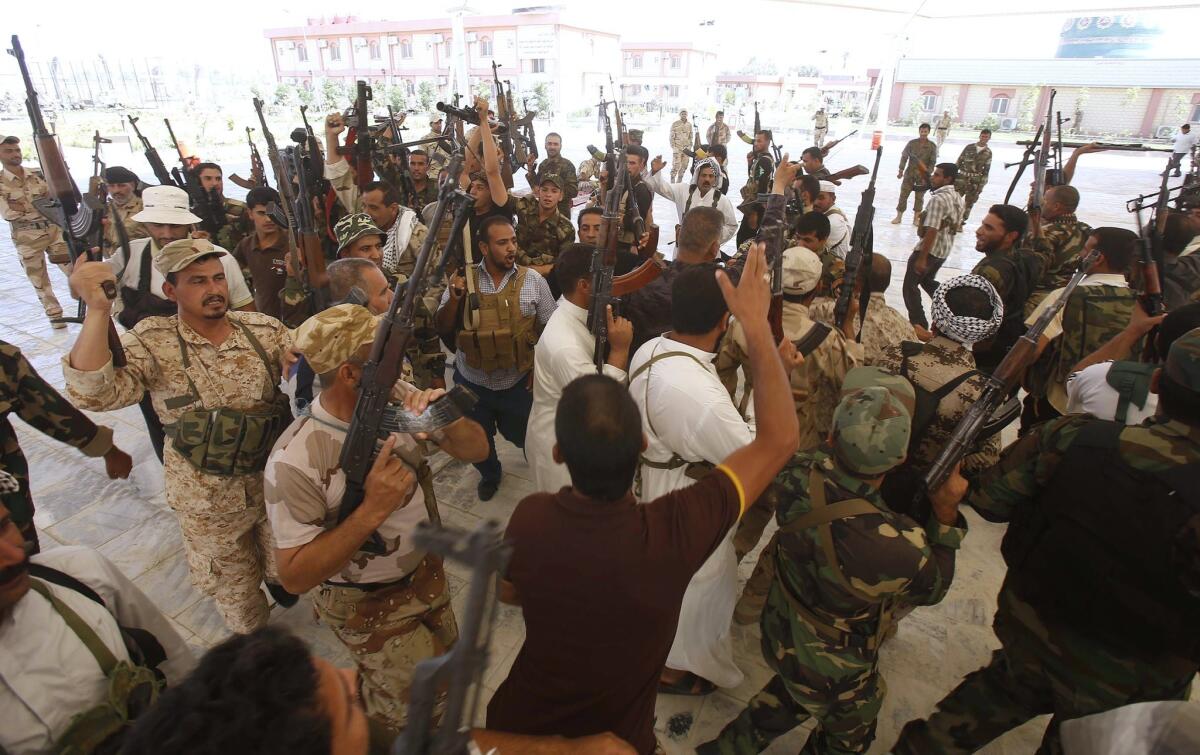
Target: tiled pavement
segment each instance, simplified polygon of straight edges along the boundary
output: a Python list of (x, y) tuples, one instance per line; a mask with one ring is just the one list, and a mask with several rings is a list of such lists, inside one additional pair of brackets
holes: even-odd
[[(108, 481), (100, 461), (88, 459), (14, 420), (29, 462), (43, 547), (80, 543), (97, 549), (114, 562), (169, 615), (181, 634), (200, 651), (228, 635), (211, 601), (190, 587), (178, 526), (164, 502), (162, 470), (150, 447), (137, 407), (91, 416), (114, 428), (118, 444), (133, 455), (136, 464), (129, 481)], [(997, 549), (1004, 530), (967, 511), (971, 532), (958, 558), (955, 582), (942, 604), (918, 609), (901, 623), (897, 636), (883, 648), (881, 666), (889, 688), (872, 753), (884, 752), (904, 722), (923, 715), (967, 673), (985, 663), (998, 644), (989, 626), (1004, 568)], [(741, 686), (702, 699), (661, 697), (658, 704), (658, 729), (669, 752), (686, 752), (718, 731), (770, 677), (760, 655), (757, 628), (735, 627), (736, 657), (747, 677)], [(0, 234), (0, 338), (19, 346), (46, 380), (62, 388), (60, 361), (79, 329), (51, 330), (20, 268), (7, 233)], [(445, 522), (468, 528), (486, 516), (506, 521), (519, 499), (533, 490), (528, 469), (519, 450), (500, 442), (506, 474), (498, 496), (486, 504), (475, 499), (476, 474), (470, 467), (443, 459), (435, 480)], [(1123, 197), (1149, 190), (1158, 157), (1096, 156), (1077, 182), (1085, 196), (1083, 217), (1093, 224), (1132, 225), (1120, 202)], [(898, 305), (902, 265), (913, 238), (911, 225), (889, 225), (896, 189), (885, 164), (877, 203), (876, 248), (897, 262), (890, 298)], [(483, 679), (486, 699), (507, 674), (525, 634), (519, 609), (502, 606), (493, 636), (490, 665)], [(334, 663), (349, 664), (348, 655), (328, 630), (317, 623), (307, 598), (289, 610), (273, 609), (272, 621), (288, 625)], [(1035, 749), (1045, 722), (1044, 717), (1015, 730), (983, 750), (987, 753), (1029, 753)], [(969, 233), (961, 237), (946, 270), (968, 269), (977, 257)], [(461, 608), (467, 576), (461, 566), (448, 566), (455, 607)], [(800, 729), (776, 743), (768, 752), (781, 753), (798, 751), (808, 729)], [(661, 199), (654, 208), (668, 240), (674, 223), (674, 208)], [(866, 160), (866, 150), (850, 144), (835, 166)], [(1001, 197), (1004, 190), (995, 179), (974, 214)], [(861, 186), (851, 183), (842, 204), (852, 215)], [(70, 303), (66, 282), (57, 271), (51, 273), (60, 301)], [(678, 737), (667, 734), (667, 721), (673, 719), (682, 732)], [(748, 577), (756, 553), (743, 562), (742, 577)], [(995, 162), (1014, 158), (999, 149)], [(578, 141), (592, 140), (580, 127)]]

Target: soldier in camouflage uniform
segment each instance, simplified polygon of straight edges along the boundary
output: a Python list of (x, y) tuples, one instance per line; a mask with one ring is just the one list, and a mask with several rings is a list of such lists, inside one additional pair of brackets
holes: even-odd
[(1007, 449), (1000, 461), (973, 489), (968, 501), (988, 520), (1010, 522), (1001, 549), (1008, 567), (993, 626), (1002, 646), (989, 665), (968, 675), (928, 719), (906, 724), (893, 751), (902, 754), (973, 753), (995, 738), (1039, 714), (1053, 714), (1039, 753), (1062, 753), (1058, 733), (1061, 722), (1143, 701), (1185, 699), (1200, 662), (1195, 630), (1200, 621), (1200, 492), (1200, 412), (1200, 330), (1193, 330), (1172, 343), (1165, 366), (1154, 375), (1159, 396), (1158, 415), (1139, 426), (1129, 426), (1073, 414), (1039, 426)]
[(426, 205), (437, 201), (439, 193), (438, 179), (430, 174), (431, 166), (428, 152), (421, 149), (415, 149), (409, 152), (409, 173), (416, 196), (412, 200), (412, 209), (420, 214)]
[(902, 179), (896, 217), (892, 220), (892, 224), (899, 224), (907, 207), (909, 193), (916, 192), (913, 208), (913, 225), (918, 225), (925, 193), (929, 189), (931, 176), (937, 161), (938, 148), (936, 144), (928, 138), (930, 130), (929, 123), (922, 123), (919, 128), (919, 137), (908, 142), (901, 154), (897, 178)]
[(275, 574), (272, 537), (266, 521), (261, 472), (272, 443), (291, 417), (287, 397), (280, 392), (281, 360), (291, 346), (291, 335), (279, 321), (261, 313), (229, 311), (229, 293), (220, 256), (226, 254), (206, 240), (185, 239), (166, 244), (153, 260), (166, 279), (165, 294), (177, 304), (178, 315), (146, 317), (120, 337), (127, 365), (114, 368), (106, 337), (111, 305), (100, 284), (116, 279), (106, 262), (85, 262), (77, 265), (70, 281), (89, 306), (81, 334), (62, 364), (69, 398), (88, 411), (110, 411), (137, 403), (147, 391), (170, 441), (165, 449), (164, 470), (167, 505), (175, 511), (181, 528), (192, 582), (198, 591), (213, 598), (229, 629), (243, 634), (266, 625), (269, 604), (258, 585)]
[[(34, 206), (34, 200), (50, 196), (48, 186), (40, 171), (21, 167), (22, 157), (18, 136), (5, 136), (0, 142), (0, 215), (9, 222), (12, 241), (17, 250), (21, 264), (47, 315), (52, 321), (62, 316), (62, 308), (54, 293), (46, 265), (46, 258), (58, 265), (65, 275), (70, 275), (70, 255), (60, 229), (48, 221)], [(53, 328), (66, 328), (66, 323), (53, 322)]]
[(235, 249), (244, 237), (249, 234), (252, 228), (245, 204), (238, 200), (226, 198), (223, 193), (223, 172), (219, 165), (209, 162), (198, 164), (194, 170), (204, 192), (215, 191), (220, 199), (224, 213), (225, 223), (218, 232), (216, 238), (212, 239), (213, 243), (227, 250)]
[(705, 143), (708, 145), (727, 145), (730, 140), (730, 130), (728, 126), (724, 121), (724, 111), (717, 111), (715, 115), (715, 121), (708, 128), (706, 132), (706, 139)]
[[(125, 230), (125, 234), (129, 240), (144, 238), (149, 235), (143, 224), (131, 218), (143, 210), (143, 203), (138, 191), (139, 179), (133, 172), (121, 166), (110, 166), (104, 170), (104, 180), (111, 206)], [(105, 257), (110, 256), (120, 245), (120, 239), (110, 213), (105, 219), (105, 225), (102, 250)]]
[(956, 162), (958, 173), (954, 189), (963, 199), (962, 227), (965, 227), (971, 209), (988, 181), (993, 153), (987, 145), (991, 137), (991, 129), (983, 129), (980, 133), (978, 143), (965, 146)]
[[(860, 328), (856, 321), (856, 326), (861, 332), (861, 337), (855, 337), (863, 345), (865, 366), (880, 365), (884, 354), (889, 348), (906, 341), (916, 341), (917, 334), (905, 315), (889, 305), (885, 293), (891, 281), (891, 262), (881, 254), (873, 254), (871, 258), (871, 268), (867, 275), (867, 281), (870, 291), (867, 309)], [(809, 306), (809, 315), (813, 320), (830, 325), (835, 324), (835, 299), (826, 296)], [(842, 264), (840, 275), (844, 270), (844, 261), (834, 257), (836, 261)]]
[(967, 484), (956, 474), (932, 496), (933, 514), (923, 523), (890, 511), (877, 492), (882, 476), (904, 459), (909, 439), (914, 394), (908, 382), (874, 368), (860, 368), (847, 375), (845, 395), (837, 407), (827, 444), (798, 453), (776, 478), (779, 530), (768, 550), (774, 573), (761, 623), (763, 658), (776, 674), (716, 739), (696, 748), (701, 755), (759, 753), (773, 741), (813, 717), (817, 722), (801, 753), (864, 753), (871, 744), (886, 688), (878, 669), (878, 647), (898, 608), (939, 603), (951, 584), (956, 554), (967, 527), (957, 508)]
[(813, 146), (819, 148), (824, 145), (828, 129), (828, 117), (823, 107), (817, 110), (813, 117), (814, 125), (814, 137)]
[[(447, 167), (449, 160), (449, 155), (444, 148), (441, 142), (430, 142), (425, 149), (429, 156), (429, 177), (436, 183), (443, 168)], [(443, 118), (439, 115), (430, 119), (430, 131), (420, 138), (429, 139), (442, 136), (443, 126)]]
[(104, 459), (107, 474), (112, 478), (127, 477), (132, 465), (131, 457), (114, 444), (112, 430), (104, 426), (98, 426), (41, 377), (16, 346), (0, 340), (0, 470), (9, 473), (19, 484), (19, 489), (0, 495), (0, 500), (27, 541), (36, 545), (38, 541), (33, 521), (34, 506), (30, 491), (29, 468), (8, 415), (14, 414), (48, 436), (79, 449), (85, 456)]
[(688, 159), (683, 152), (693, 147), (693, 133), (692, 126), (688, 120), (688, 114), (686, 110), (681, 110), (679, 119), (672, 124), (669, 136), (669, 141), (672, 151), (671, 183), (680, 182), (687, 173)]
[[(297, 330), (296, 347), (321, 379), (323, 391), (277, 441), (265, 471), (265, 499), (276, 544), (280, 576), (285, 586), (296, 592), (312, 592), (316, 613), (351, 653), (358, 670), (361, 695), (368, 716), (394, 731), (405, 727), (410, 686), (416, 662), (443, 654), (454, 645), (458, 633), (441, 557), (416, 548), (411, 535), (420, 522), (439, 521), (425, 443), (405, 434), (394, 435), (384, 446), (367, 477), (362, 504), (342, 522), (338, 514), (346, 482), (338, 461), (358, 396), (362, 365), (376, 334), (379, 318), (358, 305), (339, 304), (313, 316)], [(487, 439), (479, 425), (464, 417), (432, 434), (436, 443), (453, 457), (473, 461), (487, 457)], [(396, 387), (396, 399), (405, 402), (401, 411), (419, 412), (445, 392), (440, 389), (422, 391), (402, 381)], [(359, 549), (375, 531), (382, 537), (385, 553), (373, 553)]]
[[(1045, 260), (1045, 266), (1033, 292), (1026, 301), (1024, 311), (1027, 316), (1052, 291), (1063, 287), (1076, 270), (1091, 228), (1085, 223), (1079, 221), (1075, 214), (1080, 198), (1078, 190), (1069, 184), (1047, 188), (1042, 200), (1041, 215), (1042, 226), (1040, 239), (1029, 240), (1032, 251)], [(1039, 222), (1035, 216), (1031, 222)]]
[(555, 173), (542, 176), (536, 190), (536, 195), (517, 198), (515, 202), (517, 221), (516, 230), (519, 249), (517, 263), (535, 270), (541, 275), (548, 278), (558, 255), (575, 240), (575, 230), (568, 215), (564, 215), (558, 210), (565, 181)]
[(577, 177), (574, 165), (567, 159), (561, 156), (562, 139), (559, 134), (552, 132), (546, 135), (544, 145), (546, 152), (546, 158), (534, 168), (535, 158), (530, 155), (526, 177), (531, 187), (536, 190), (541, 187), (546, 177), (552, 175), (557, 176), (562, 196), (558, 203), (559, 212), (569, 220), (572, 212), (573, 201), (578, 194), (579, 179)]

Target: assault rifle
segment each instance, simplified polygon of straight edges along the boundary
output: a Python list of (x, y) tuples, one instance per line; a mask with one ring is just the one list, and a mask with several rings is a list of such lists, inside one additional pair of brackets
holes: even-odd
[(344, 150), (353, 156), (352, 163), (355, 169), (355, 182), (360, 193), (366, 193), (366, 186), (374, 180), (373, 162), (374, 140), (370, 130), (370, 112), (367, 104), (373, 97), (372, 89), (366, 81), (358, 80), (355, 101), (351, 115), (355, 123), (346, 139)]
[(399, 124), (395, 116), (394, 110), (389, 104), (388, 109), (388, 117), (393, 139), (393, 148), (389, 153), (395, 156), (399, 164), (396, 168), (397, 181), (401, 197), (401, 204), (414, 209), (418, 212), (422, 209), (416, 200), (417, 194), (409, 169), (408, 161), (409, 157), (408, 149), (403, 143)]
[[(974, 449), (978, 439), (999, 431), (1005, 422), (998, 427), (992, 419), (1006, 403), (1013, 389), (1019, 384), (1022, 374), (1035, 357), (1039, 340), (1048, 325), (1066, 305), (1075, 289), (1087, 274), (1098, 255), (1098, 251), (1094, 250), (1081, 261), (1079, 267), (1053, 305), (1048, 307), (1009, 351), (994, 371), (986, 377), (986, 382), (980, 396), (971, 404), (922, 480), (914, 504), (920, 510), (929, 494), (943, 484), (960, 461)], [(1014, 414), (1005, 414), (1006, 419), (1010, 421)]]
[[(1143, 293), (1140, 299), (1143, 309), (1151, 316), (1161, 315), (1164, 309), (1161, 274), (1164, 255), (1163, 237), (1169, 212), (1167, 207), (1169, 192), (1167, 185), (1169, 178), (1169, 171), (1164, 171), (1162, 175), (1161, 188), (1157, 195), (1153, 217), (1149, 226), (1143, 225), (1142, 218), (1142, 203), (1138, 203), (1135, 208), (1138, 231), (1141, 238), (1141, 248), (1140, 263), (1142, 278)], [(1147, 338), (1147, 348), (1152, 342), (1154, 338)]]
[(107, 193), (105, 187), (104, 174), (106, 165), (101, 156), (101, 145), (111, 143), (111, 139), (103, 138), (97, 129), (93, 137), (93, 174), (89, 181), (88, 193), (95, 196), (97, 200), (102, 202), (106, 200)]
[[(101, 219), (103, 208), (91, 195), (85, 197), (80, 194), (54, 134), (48, 131), (18, 37), (14, 34), (11, 38), (12, 47), (8, 52), (17, 59), (26, 92), (26, 108), (31, 124), (34, 144), (42, 174), (48, 185), (48, 196), (34, 199), (32, 204), (47, 220), (62, 229), (72, 263), (81, 257), (87, 260), (97, 259), (92, 250), (99, 248), (102, 231)], [(115, 367), (125, 366), (125, 355), (112, 320), (109, 318), (108, 342)], [(86, 302), (81, 296), (75, 318), (63, 317), (53, 318), (53, 322), (82, 323), (86, 314)], [(103, 285), (104, 294), (111, 300), (116, 298), (117, 290), (115, 284), (106, 281)]]
[(516, 161), (512, 136), (515, 129), (513, 122), (514, 117), (511, 111), (511, 96), (506, 94), (505, 88), (498, 75), (498, 64), (492, 60), (493, 82), (495, 93), (495, 111), (498, 122), (503, 126), (503, 131), (497, 135), (500, 141), (501, 150), (511, 173), (515, 172), (520, 168), (520, 164)]
[(539, 153), (533, 125), (533, 121), (539, 112), (529, 110), (527, 100), (523, 99), (523, 107), (525, 111), (525, 115), (518, 121), (520, 135), (526, 146), (526, 159), (531, 158), (535, 161), (539, 159)]
[(873, 249), (873, 230), (875, 187), (882, 154), (882, 144), (876, 148), (876, 156), (870, 182), (863, 192), (850, 237), (850, 248), (846, 256), (842, 285), (835, 306), (834, 317), (837, 328), (842, 328), (848, 315), (851, 298), (856, 284), (860, 278), (864, 279), (860, 295), (858, 342), (862, 340), (862, 330), (870, 296), (870, 287), (866, 283), (872, 263)]
[[(413, 338), (415, 308), (429, 281), (428, 268), (437, 235), (429, 232), (415, 260), (413, 272), (407, 284), (397, 283), (391, 305), (381, 321), (368, 359), (362, 369), (358, 398), (341, 452), (340, 465), (346, 476), (345, 491), (338, 511), (338, 523), (344, 521), (363, 502), (366, 479), (375, 459), (387, 411), (396, 382), (399, 378), (406, 352)], [(446, 169), (446, 179), (442, 181), (437, 202), (429, 226), (434, 229), (439, 228), (446, 213), (455, 200), (464, 158), (457, 152)], [(385, 552), (385, 544), (376, 531), (359, 547), (363, 552), (379, 554)], [(440, 525), (440, 518), (434, 501), (426, 500), (430, 521)]]
[(259, 187), (269, 187), (265, 173), (265, 168), (259, 152), (254, 141), (252, 133), (254, 129), (250, 127), (245, 127), (250, 155), (251, 174), (249, 179), (243, 178), (235, 173), (230, 176), (230, 181), (244, 189), (249, 190)]
[(328, 306), (325, 296), (325, 289), (328, 283), (328, 277), (325, 272), (325, 256), (317, 228), (313, 204), (313, 200), (317, 196), (315, 187), (311, 185), (305, 163), (305, 155), (301, 145), (286, 147), (282, 167), (289, 186), (286, 193), (281, 193), (291, 205), (291, 216), (294, 220), (293, 263), (298, 253), (302, 264), (297, 270), (305, 289), (312, 298), (314, 311), (321, 311)]
[(1026, 149), (1019, 161), (1005, 165), (1006, 168), (1016, 165), (1019, 166), (1015, 175), (1005, 196), (1005, 204), (1010, 203), (1011, 198), (1027, 166), (1035, 159), (1035, 155), (1038, 147), (1042, 141), (1042, 137), (1046, 127), (1043, 122), (1039, 127), (1033, 139), (1027, 143)]
[(1041, 204), (1046, 185), (1051, 154), (1053, 133), (1053, 105), (1057, 90), (1051, 89), (1042, 134), (1041, 145), (1034, 166), (1034, 180), (1032, 192), (1028, 204), (1028, 210), (1031, 232), (1034, 239), (1041, 238)]
[[(757, 101), (754, 102), (754, 121), (752, 134), (747, 134), (739, 129), (736, 133), (746, 143), (753, 145), (755, 136), (763, 130)], [(777, 165), (782, 159), (782, 147), (774, 142), (773, 132), (768, 132), (770, 140), (769, 145)]]
[(830, 151), (840, 144), (841, 142), (859, 132), (857, 128), (844, 136), (833, 141), (821, 147), (821, 153), (823, 157), (828, 155)]
[[(1137, 143), (1094, 142), (1074, 141), (1064, 141), (1060, 138), (1058, 144), (1059, 148), (1077, 148), (1087, 146), (1093, 147), (1098, 151), (1139, 151), (1143, 152), (1152, 151), (1170, 151), (1170, 147), (1162, 147)], [(1020, 140), (1014, 143), (1020, 146), (1038, 146), (1041, 142), (1032, 140)], [(1007, 163), (1006, 167), (1019, 163)], [(1070, 119), (1064, 119), (1064, 123)]]
[[(483, 674), (488, 664), (488, 647), (497, 607), (501, 576), (511, 555), (511, 547), (504, 542), (502, 529), (497, 522), (488, 519), (470, 532), (419, 524), (414, 534), (415, 546), (459, 562), (472, 570), (465, 606), (459, 622), (460, 636), (453, 648), (443, 655), (418, 662), (414, 670), (408, 714), (408, 725), (390, 748), (392, 755), (460, 755), (468, 751), (472, 724), (478, 717)], [(446, 694), (445, 709), (440, 719), (434, 713), (435, 704), (444, 689)]]
[(224, 208), (224, 203), (216, 189), (208, 190), (204, 189), (196, 170), (190, 166), (195, 159), (185, 155), (173, 132), (169, 119), (164, 118), (164, 123), (168, 131), (169, 136), (178, 156), (180, 167), (170, 169), (175, 184), (185, 189), (189, 195), (192, 211), (202, 220), (197, 226), (209, 235), (214, 244), (220, 231), (227, 223)]
[(166, 186), (176, 186), (183, 188), (182, 184), (177, 183), (166, 167), (160, 155), (147, 137), (143, 135), (137, 125), (139, 118), (131, 115), (126, 116), (135, 134), (142, 144), (144, 155), (154, 174), (159, 184)]
[(692, 127), (694, 136), (692, 149), (691, 162), (689, 169), (693, 174), (695, 172), (698, 160), (703, 159), (697, 156), (702, 148), (701, 133), (698, 124), (698, 115), (692, 115)]

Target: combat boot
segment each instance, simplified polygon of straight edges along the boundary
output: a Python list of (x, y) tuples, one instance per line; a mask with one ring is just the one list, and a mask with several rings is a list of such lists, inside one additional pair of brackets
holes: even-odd
[(898, 211), (895, 218), (891, 222), (891, 224), (900, 224), (902, 220), (902, 216), (903, 212), (902, 211)]

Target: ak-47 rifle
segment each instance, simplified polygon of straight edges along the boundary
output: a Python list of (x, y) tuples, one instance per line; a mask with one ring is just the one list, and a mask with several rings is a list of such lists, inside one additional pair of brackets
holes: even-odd
[[(739, 137), (748, 144), (754, 145), (754, 138), (759, 132), (763, 131), (760, 114), (757, 101), (754, 102), (754, 118), (753, 131), (750, 135), (740, 130), (736, 132)], [(773, 136), (773, 132), (768, 132), (770, 137), (769, 146), (774, 158), (776, 165), (782, 160), (782, 146), (775, 143)]]
[[(928, 495), (942, 485), (960, 461), (974, 449), (979, 438), (993, 434), (1001, 429), (991, 420), (1009, 400), (1009, 396), (1020, 381), (1022, 374), (1035, 357), (1039, 340), (1049, 324), (1068, 302), (1073, 292), (1087, 274), (1098, 255), (1098, 251), (1094, 250), (1080, 261), (1079, 267), (1053, 305), (1048, 307), (1009, 351), (994, 371), (986, 377), (986, 383), (979, 397), (970, 405), (938, 456), (925, 474), (914, 502), (920, 508)], [(1010, 421), (1015, 413), (1004, 413)]]
[(830, 151), (846, 139), (858, 133), (858, 129), (855, 129), (843, 136), (821, 147), (821, 152), (823, 157), (828, 155)]
[[(501, 576), (511, 555), (511, 546), (505, 544), (502, 527), (491, 519), (481, 523), (471, 532), (431, 526), (422, 521), (413, 535), (417, 547), (459, 562), (472, 570), (465, 606), (459, 622), (459, 637), (452, 650), (440, 656), (418, 662), (414, 670), (406, 728), (392, 745), (391, 755), (461, 755), (468, 751), (472, 722), (478, 720), (482, 676), (488, 665), (488, 648), (497, 606)], [(435, 704), (444, 689), (445, 709), (440, 718), (435, 715)]]
[(525, 111), (525, 115), (517, 121), (521, 140), (525, 143), (526, 155), (526, 162), (530, 157), (535, 161), (539, 159), (539, 152), (536, 137), (534, 130), (533, 121), (539, 111), (530, 111), (528, 107), (527, 99), (523, 99), (522, 103)]
[(177, 183), (166, 167), (160, 155), (147, 137), (143, 135), (137, 125), (139, 118), (131, 115), (126, 116), (135, 134), (142, 144), (144, 155), (160, 185), (171, 186), (177, 186), (183, 189), (183, 184)]
[(374, 148), (374, 138), (371, 132), (371, 121), (368, 101), (373, 99), (372, 89), (366, 81), (358, 80), (356, 86), (356, 97), (351, 116), (354, 124), (349, 131), (342, 152), (353, 156), (352, 163), (355, 169), (355, 182), (360, 193), (365, 193), (367, 185), (374, 180), (373, 158)]
[(282, 209), (286, 216), (286, 226), (290, 228), (293, 224), (291, 213), (293, 202), (289, 199), (292, 188), (284, 168), (283, 157), (271, 132), (266, 122), (263, 109), (265, 104), (263, 100), (255, 96), (253, 103), (267, 147), (268, 156), (281, 196), (285, 201)]
[(388, 151), (397, 158), (398, 164), (395, 169), (398, 180), (398, 186), (401, 196), (401, 204), (414, 209), (419, 212), (422, 208), (418, 206), (417, 193), (410, 174), (408, 165), (409, 153), (400, 133), (400, 126), (396, 118), (393, 107), (389, 104), (388, 109), (389, 124), (393, 138), (393, 145)]
[[(62, 229), (72, 263), (81, 258), (95, 260), (92, 249), (99, 249), (102, 230), (101, 220), (103, 207), (92, 196), (85, 197), (80, 194), (54, 134), (48, 131), (18, 37), (14, 34), (11, 39), (12, 47), (9, 51), (17, 60), (26, 90), (26, 106), (32, 129), (34, 145), (38, 155), (41, 171), (49, 190), (48, 196), (34, 199), (32, 204), (50, 222)], [(108, 342), (115, 366), (124, 366), (125, 355), (111, 317), (109, 323)], [(73, 318), (63, 317), (53, 318), (54, 322), (82, 323), (86, 313), (86, 304), (81, 296), (78, 306), (77, 316)], [(111, 300), (117, 297), (116, 286), (107, 280), (103, 285), (104, 294)]]
[[(345, 491), (338, 511), (338, 523), (344, 521), (363, 501), (366, 479), (377, 454), (377, 445), (383, 436), (388, 416), (396, 414), (389, 411), (393, 390), (400, 375), (406, 352), (413, 338), (415, 308), (429, 282), (428, 269), (437, 235), (430, 232), (421, 246), (409, 281), (397, 284), (391, 305), (381, 321), (367, 362), (363, 365), (358, 397), (341, 452), (340, 465), (346, 476)], [(463, 161), (462, 154), (457, 152), (446, 169), (447, 177), (442, 183), (429, 228), (439, 228), (451, 204), (461, 195), (457, 192)], [(463, 407), (448, 396), (430, 406), (449, 418), (457, 408), (459, 417)], [(383, 553), (386, 547), (376, 531), (359, 548), (368, 553)], [(430, 521), (440, 526), (440, 518), (434, 501), (426, 500)]]
[(834, 319), (838, 328), (844, 328), (855, 286), (860, 279), (864, 279), (860, 292), (859, 309), (859, 324), (857, 340), (861, 341), (863, 324), (867, 311), (870, 289), (865, 280), (869, 275), (872, 263), (873, 247), (873, 228), (875, 187), (882, 154), (882, 144), (876, 148), (876, 156), (870, 182), (863, 192), (850, 238), (850, 248), (846, 256), (842, 286), (835, 304)]
[(1047, 182), (1047, 176), (1050, 169), (1053, 132), (1053, 105), (1057, 90), (1051, 89), (1042, 134), (1041, 144), (1034, 167), (1034, 182), (1028, 205), (1029, 223), (1033, 239), (1041, 238), (1041, 205)]
[(701, 133), (698, 124), (698, 115), (692, 115), (692, 127), (694, 136), (692, 150), (691, 163), (688, 169), (693, 173), (695, 172), (697, 163), (700, 158), (696, 155), (701, 151), (703, 145), (701, 139)]
[(322, 224), (327, 231), (320, 240), (326, 252), (326, 258), (333, 258), (336, 254), (336, 239), (332, 229), (339, 217), (334, 214), (339, 206), (336, 194), (330, 183), (324, 176), (324, 158), (321, 144), (307, 119), (307, 105), (301, 105), (299, 108), (306, 137), (305, 148), (305, 166), (309, 184), (315, 196), (321, 199)]
[(1019, 166), (1015, 175), (1005, 196), (1005, 204), (1009, 203), (1014, 192), (1026, 168), (1035, 158), (1039, 146), (1041, 145), (1043, 134), (1046, 128), (1043, 122), (1039, 127), (1033, 139), (1026, 143), (1026, 149), (1019, 161), (1005, 165), (1006, 168), (1016, 165)]
[(510, 99), (507, 95), (503, 84), (498, 75), (498, 64), (492, 60), (493, 81), (495, 92), (495, 111), (498, 122), (503, 126), (503, 130), (497, 134), (504, 159), (508, 166), (510, 174), (515, 172), (520, 168), (520, 164), (516, 161), (512, 136), (515, 129), (513, 123), (514, 116), (510, 108)]
[(254, 129), (250, 127), (245, 127), (250, 155), (251, 174), (249, 179), (243, 178), (236, 174), (232, 174), (229, 178), (231, 182), (248, 191), (258, 187), (269, 187), (265, 172), (265, 167), (262, 161), (261, 156), (254, 141), (252, 133)]
[(317, 195), (316, 188), (311, 185), (302, 145), (286, 147), (281, 165), (288, 182), (288, 189), (280, 195), (291, 204), (291, 216), (294, 221), (294, 240), (291, 245), (299, 257), (302, 264), (298, 270), (305, 290), (312, 299), (314, 311), (321, 311), (328, 306), (325, 296), (325, 289), (328, 283), (328, 277), (325, 272), (325, 257), (315, 219), (313, 200)]
[(175, 184), (185, 189), (190, 196), (192, 212), (202, 219), (198, 227), (207, 233), (211, 239), (215, 242), (221, 229), (227, 224), (223, 201), (216, 189), (205, 190), (201, 184), (199, 176), (191, 166), (193, 159), (185, 155), (173, 131), (169, 119), (164, 118), (164, 123), (168, 131), (169, 137), (177, 153), (180, 166), (170, 169)]
[(106, 194), (104, 176), (106, 165), (101, 156), (101, 145), (111, 143), (111, 139), (104, 138), (97, 129), (93, 137), (93, 174), (89, 181), (88, 193), (96, 197), (96, 199), (102, 202), (106, 200)]
[(293, 178), (295, 171), (292, 154), (281, 153), (273, 136), (265, 120), (263, 100), (255, 96), (253, 103), (267, 147), (269, 161), (275, 174), (276, 181), (283, 206), (270, 206), (267, 210), (276, 224), (285, 230), (285, 235), (288, 239), (290, 266), (299, 278), (306, 292), (311, 294), (312, 290), (303, 261), (301, 247), (293, 233), (298, 228), (299, 222), (295, 215), (297, 207)]
[(168, 131), (169, 137), (172, 144), (177, 153), (180, 167), (171, 169), (172, 176), (177, 186), (188, 186), (193, 181), (192, 172), (189, 165), (188, 157), (184, 155), (181, 147), (176, 137), (173, 132), (173, 129), (168, 119), (164, 117), (164, 123)]

